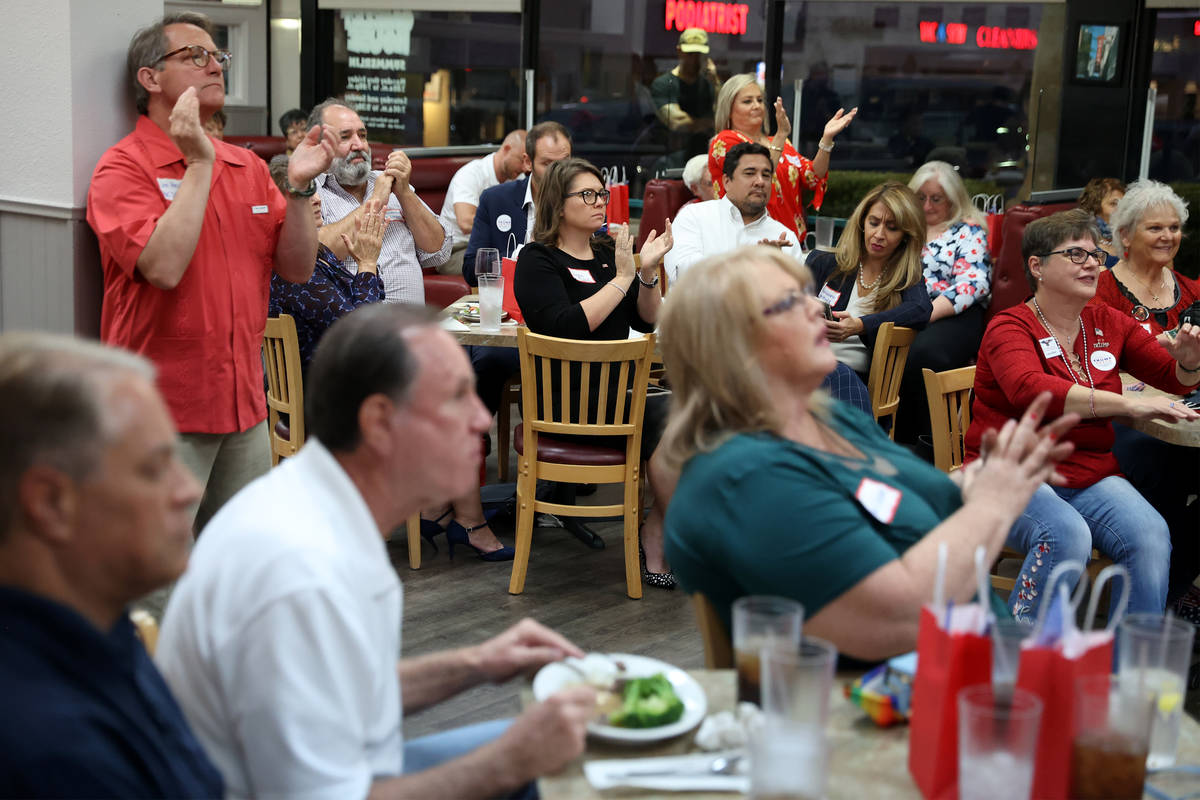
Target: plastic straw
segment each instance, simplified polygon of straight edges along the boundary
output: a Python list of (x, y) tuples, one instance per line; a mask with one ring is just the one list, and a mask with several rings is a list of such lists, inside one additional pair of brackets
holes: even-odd
[(1162, 620), (1162, 630), (1160, 639), (1159, 656), (1156, 665), (1157, 668), (1164, 668), (1166, 664), (1167, 656), (1168, 641), (1171, 630), (1171, 624), (1173, 621), (1173, 612), (1169, 607), (1166, 611)]

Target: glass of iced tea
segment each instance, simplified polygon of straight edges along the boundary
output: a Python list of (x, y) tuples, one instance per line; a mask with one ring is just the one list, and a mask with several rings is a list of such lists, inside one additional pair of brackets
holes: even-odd
[(1155, 698), (1153, 690), (1146, 686), (1132, 687), (1115, 676), (1106, 674), (1081, 677), (1076, 684), (1075, 711), (1075, 737), (1073, 741), (1071, 769), (1071, 797), (1080, 800), (1136, 800), (1142, 797), (1146, 773), (1146, 763)]
[(761, 704), (760, 677), (760, 651), (778, 649), (791, 653), (797, 652), (800, 644), (803, 615), (803, 608), (797, 601), (782, 597), (753, 595), (740, 598), (734, 602), (732, 609), (733, 647), (738, 679), (738, 701)]

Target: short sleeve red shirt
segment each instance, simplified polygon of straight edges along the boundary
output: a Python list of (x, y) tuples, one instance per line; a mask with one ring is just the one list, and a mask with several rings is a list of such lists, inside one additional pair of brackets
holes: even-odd
[(87, 219), (99, 239), (104, 281), (101, 340), (147, 356), (158, 367), (158, 384), (180, 431), (186, 433), (228, 433), (246, 430), (266, 418), (261, 352), (276, 245), (287, 207), (286, 201), (272, 182), (265, 164), (253, 152), (214, 141), (216, 156), (208, 204), (194, 256), (175, 290), (157, 289), (145, 281), (135, 265), (185, 172), (184, 157), (165, 132), (145, 116), (140, 116), (135, 131), (108, 150), (99, 161), (88, 192)]

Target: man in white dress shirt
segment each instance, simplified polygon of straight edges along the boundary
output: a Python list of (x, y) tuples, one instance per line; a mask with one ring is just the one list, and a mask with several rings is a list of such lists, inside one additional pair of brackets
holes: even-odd
[(473, 375), (464, 352), (424, 306), (375, 304), (361, 307), (332, 325), (320, 344), (309, 373), (305, 412), (313, 435), (301, 451), (235, 496), (206, 527), (167, 610), (156, 654), (161, 669), (205, 750), (225, 778), (228, 798), (487, 798), (525, 792), (534, 778), (560, 768), (582, 752), (587, 723), (595, 714), (595, 692), (583, 686), (564, 690), (511, 721), (488, 723), (404, 743), (401, 717), (486, 682), (498, 683), (581, 650), (529, 618), (476, 646), (400, 659), (402, 590), (383, 539), (413, 512), (464, 494), (474, 483), (489, 416), (473, 391)]
[(309, 119), (332, 128), (338, 140), (337, 152), (327, 172), (316, 179), (322, 202), (323, 225), (318, 237), (349, 269), (356, 270), (356, 262), (348, 251), (343, 235), (350, 239), (366, 199), (376, 197), (387, 209), (388, 224), (378, 262), (378, 274), (383, 283), (388, 303), (424, 304), (423, 266), (436, 267), (449, 259), (452, 241), (449, 230), (438, 217), (416, 194), (409, 182), (413, 166), (407, 155), (399, 149), (390, 152), (384, 171), (371, 170), (371, 151), (367, 141), (367, 130), (356, 111), (343, 100), (330, 98), (314, 107)]
[(780, 247), (797, 259), (802, 260), (799, 244), (793, 232), (770, 216), (766, 209), (772, 187), (773, 170), (768, 149), (757, 143), (741, 143), (728, 150), (724, 165), (727, 193), (723, 198), (684, 205), (673, 222), (674, 245), (664, 258), (669, 280), (674, 281), (687, 269), (705, 257), (729, 251), (746, 244), (761, 243)]
[(451, 231), (453, 242), (450, 259), (437, 267), (440, 274), (459, 275), (462, 271), (464, 253), (468, 244), (481, 194), (484, 190), (520, 177), (527, 171), (525, 163), (525, 130), (518, 129), (508, 133), (498, 151), (467, 163), (456, 172), (449, 184), (440, 216), (445, 226)]

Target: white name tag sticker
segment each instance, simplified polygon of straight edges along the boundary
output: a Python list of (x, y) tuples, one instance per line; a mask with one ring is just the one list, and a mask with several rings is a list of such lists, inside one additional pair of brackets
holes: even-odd
[(263, 203), (259, 205), (253, 205), (251, 208), (251, 212), (256, 215), (268, 213), (269, 207)]
[(1103, 371), (1110, 371), (1115, 367), (1117, 362), (1115, 356), (1110, 352), (1103, 350), (1095, 350), (1090, 357), (1090, 361), (1093, 367)]
[(589, 271), (581, 269), (567, 268), (569, 272), (576, 281), (581, 283), (594, 284), (596, 281)]
[(495, 223), (498, 230), (502, 232), (509, 232), (512, 227), (512, 221), (510, 215), (506, 214), (502, 214), (497, 217)]
[(820, 291), (817, 298), (822, 302), (832, 306), (836, 305), (840, 297), (840, 292), (834, 290), (827, 284), (825, 284)]
[(862, 478), (855, 495), (860, 504), (876, 519), (885, 524), (890, 524), (893, 520), (902, 497), (902, 491), (879, 481), (864, 477)]
[(162, 194), (167, 201), (172, 201), (181, 183), (181, 179), (156, 178)]
[(1041, 347), (1043, 354), (1047, 359), (1059, 356), (1062, 356), (1062, 351), (1057, 341), (1052, 337), (1048, 337), (1037, 340)]

